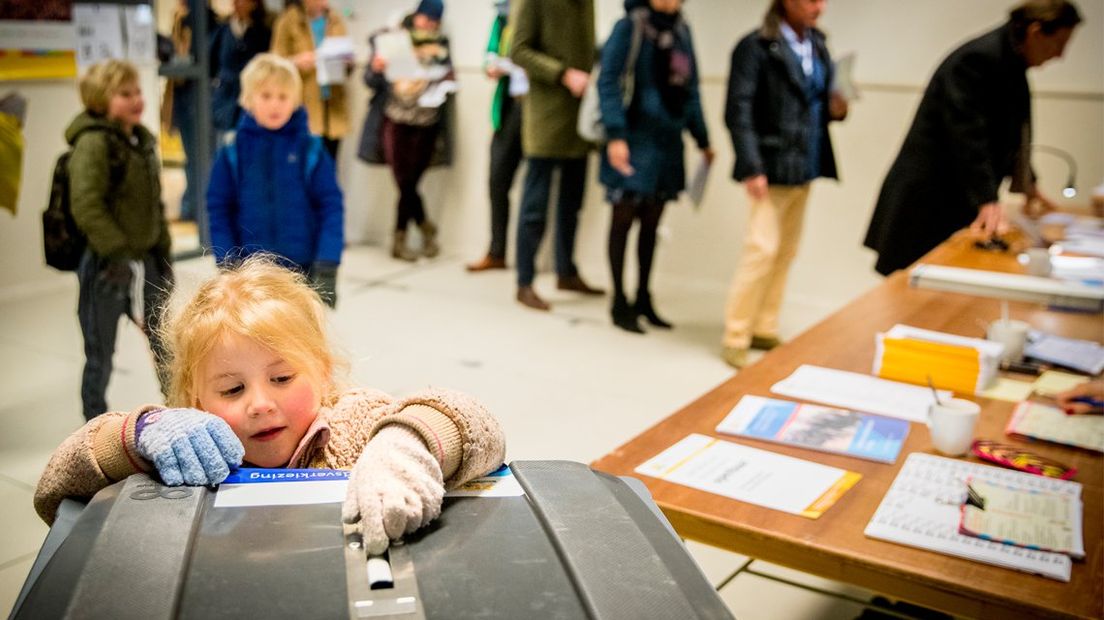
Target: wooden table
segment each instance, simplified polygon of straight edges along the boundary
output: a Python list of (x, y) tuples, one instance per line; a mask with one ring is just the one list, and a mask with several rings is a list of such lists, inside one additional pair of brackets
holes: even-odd
[[(1045, 617), (1104, 617), (1104, 458), (1096, 453), (1045, 443), (1030, 443), (1030, 450), (1078, 468), (1075, 480), (1083, 484), (1085, 561), (1075, 562), (1069, 583), (865, 537), (863, 531), (910, 452), (933, 452), (927, 427), (914, 423), (897, 463), (889, 465), (714, 433), (714, 428), (745, 394), (771, 396), (769, 387), (805, 363), (869, 374), (875, 349), (875, 334), (898, 323), (964, 335), (982, 336), (982, 323), (1000, 317), (1000, 301), (972, 296), (908, 288), (907, 273), (898, 271), (882, 284), (642, 434), (592, 464), (598, 470), (641, 478), (677, 531), (686, 538), (962, 616), (982, 618)], [(691, 433), (699, 433), (861, 473), (864, 478), (816, 521), (632, 473), (635, 467)], [(1104, 335), (1104, 318), (1099, 314), (1052, 313), (1041, 306), (1012, 302), (1009, 314), (1049, 333), (1100, 341)], [(1012, 255), (979, 251), (959, 235), (932, 251), (923, 262), (1022, 273)], [(969, 396), (983, 405), (977, 436), (1018, 444), (1003, 431), (1015, 404)]]

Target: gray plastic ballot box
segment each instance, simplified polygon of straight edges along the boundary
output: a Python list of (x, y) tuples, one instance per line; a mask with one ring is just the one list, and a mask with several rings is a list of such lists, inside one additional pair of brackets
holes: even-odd
[(439, 519), (389, 549), (392, 585), (371, 589), (364, 552), (352, 531), (341, 523), (339, 502), (287, 505), (215, 506), (217, 491), (200, 487), (166, 487), (141, 474), (102, 490), (81, 511), (68, 501), (51, 531), (11, 614), (14, 619), (65, 618), (304, 618), (437, 619), (496, 618), (516, 620), (595, 618), (637, 620), (649, 618), (708, 619), (733, 617), (638, 481), (618, 478), (567, 461), (520, 461), (509, 466), (520, 490), (506, 497), (446, 497)]

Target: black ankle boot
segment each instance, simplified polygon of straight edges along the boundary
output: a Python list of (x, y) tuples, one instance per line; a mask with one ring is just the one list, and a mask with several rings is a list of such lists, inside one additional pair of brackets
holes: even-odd
[(615, 295), (611, 311), (612, 322), (618, 327), (629, 332), (641, 334), (645, 333), (638, 323), (637, 313), (624, 296), (620, 295)]
[(663, 329), (670, 329), (674, 326), (660, 317), (655, 311), (652, 305), (650, 294), (646, 292), (640, 292), (638, 295), (635, 305), (635, 310), (638, 315), (643, 317), (653, 326)]

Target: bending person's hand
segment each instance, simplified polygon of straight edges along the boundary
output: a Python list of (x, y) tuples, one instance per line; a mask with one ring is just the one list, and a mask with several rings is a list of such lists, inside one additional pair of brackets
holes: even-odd
[(229, 475), (230, 471), (240, 465), (244, 456), (244, 447), (229, 425), (222, 419), (214, 415), (194, 409), (181, 409), (158, 410), (144, 415), (139, 421), (135, 442), (139, 454), (151, 462), (159, 473), (164, 484), (171, 486), (186, 485), (194, 486), (213, 485), (220, 483)]
[(626, 140), (621, 139), (610, 141), (607, 146), (607, 155), (611, 167), (623, 176), (628, 177), (633, 175), (635, 171), (631, 165), (630, 160), (630, 151)]
[(407, 427), (399, 424), (390, 424), (382, 428), (368, 443), (351, 472), (347, 494), (342, 513), (344, 523), (360, 523), (364, 546), (369, 554), (379, 554), (386, 550), (390, 540), (412, 532), (429, 523), (439, 515), (444, 494), (443, 477), (440, 464), (429, 451), (419, 434)]
[(1104, 379), (1099, 379), (1081, 384), (1058, 394), (1055, 397), (1059, 406), (1068, 414), (1104, 413)]
[(987, 239), (997, 236), (1003, 231), (1003, 212), (1001, 206), (998, 202), (992, 202), (982, 205), (979, 209), (978, 215), (974, 221), (970, 224), (970, 231), (975, 237)]

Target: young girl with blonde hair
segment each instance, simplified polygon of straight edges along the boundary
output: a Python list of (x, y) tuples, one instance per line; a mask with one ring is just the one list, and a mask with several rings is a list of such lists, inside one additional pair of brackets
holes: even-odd
[(331, 468), (352, 470), (342, 518), (351, 524), (360, 520), (368, 552), (380, 553), (391, 540), (422, 527), (439, 514), (445, 487), (453, 487), (490, 471), (503, 462), (505, 447), (500, 425), (477, 401), (463, 394), (433, 389), (400, 399), (373, 389), (342, 389), (334, 377), (343, 363), (328, 349), (323, 304), (301, 275), (277, 265), (271, 257), (255, 256), (209, 280), (165, 321), (165, 340), (171, 354), (170, 408), (145, 406), (128, 413), (108, 413), (94, 419), (67, 438), (54, 453), (38, 485), (34, 502), (39, 515), (50, 524), (63, 497), (89, 498), (102, 488), (140, 471), (159, 476), (166, 485), (215, 485), (239, 465), (274, 468)]

